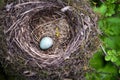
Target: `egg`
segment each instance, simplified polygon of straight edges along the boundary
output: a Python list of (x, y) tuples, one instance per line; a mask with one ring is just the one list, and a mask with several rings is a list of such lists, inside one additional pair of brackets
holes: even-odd
[(53, 39), (49, 37), (43, 37), (40, 42), (40, 48), (44, 50), (46, 50), (50, 48), (51, 46), (52, 48), (53, 43)]

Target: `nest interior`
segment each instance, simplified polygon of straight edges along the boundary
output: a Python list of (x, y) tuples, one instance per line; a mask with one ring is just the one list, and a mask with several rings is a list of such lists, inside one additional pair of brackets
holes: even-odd
[[(58, 78), (58, 77), (62, 80), (67, 77), (71, 79), (79, 80), (81, 79), (83, 80), (83, 76), (87, 69), (88, 61), (93, 52), (94, 52), (99, 44), (99, 42), (97, 28), (96, 21), (97, 23), (97, 17), (92, 11), (89, 5), (86, 0), (81, 1), (73, 0), (72, 4), (66, 0), (65, 1), (59, 0), (60, 1), (56, 0), (55, 1), (51, 0), (29, 1), (25, 0), (18, 0), (17, 2), (11, 3), (9, 9), (8, 7), (6, 12), (5, 21), (4, 34), (6, 35), (7, 51), (6, 56), (4, 57), (7, 63), (12, 64), (12, 68), (17, 71), (25, 75), (26, 76), (31, 76), (38, 75), (40, 79), (38, 80), (46, 80), (51, 77), (52, 79), (54, 78)], [(52, 47), (49, 49), (44, 51), (40, 49), (39, 44), (40, 40), (46, 36), (48, 36), (52, 38), (54, 42)], [(56, 75), (58, 76), (51, 76), (52, 74)], [(44, 76), (40, 74), (45, 74)], [(45, 76), (47, 75), (48, 77)]]
[(47, 54), (58, 54), (58, 53), (62, 54), (64, 52), (60, 52), (65, 50), (63, 49), (65, 49), (67, 44), (69, 41), (68, 41), (70, 38), (70, 29), (68, 24), (65, 18), (66, 17), (64, 17), (59, 14), (55, 14), (55, 12), (53, 13), (54, 12), (50, 13), (52, 12), (45, 14), (47, 13), (41, 12), (43, 13), (38, 13), (34, 15), (33, 19), (30, 21), (32, 25), (31, 26), (31, 35), (34, 37), (31, 39), (35, 39), (31, 41), (35, 41), (33, 42), (37, 44), (34, 45), (38, 45), (40, 40), (42, 39), (40, 38), (47, 36), (51, 37), (54, 41), (53, 47), (51, 49), (44, 51), (39, 49), (41, 48), (39, 46), (37, 47), (40, 52), (38, 53)]

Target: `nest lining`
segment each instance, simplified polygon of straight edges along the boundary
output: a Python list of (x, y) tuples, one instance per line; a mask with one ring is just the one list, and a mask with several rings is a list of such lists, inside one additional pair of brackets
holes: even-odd
[[(65, 51), (63, 50), (67, 44), (68, 40), (70, 37), (69, 33), (70, 35), (69, 25), (68, 25), (66, 20), (62, 17), (57, 16), (59, 15), (52, 14), (51, 18), (49, 15), (49, 18), (46, 14), (46, 16), (44, 16), (41, 14), (40, 16), (38, 15), (40, 18), (37, 19), (33, 18), (34, 20), (31, 21), (31, 24), (34, 24), (32, 25), (31, 26), (33, 30), (30, 31), (32, 31), (31, 35), (33, 35), (33, 37), (35, 40), (36, 45), (38, 45), (41, 38), (42, 40), (42, 37), (47, 36), (51, 37), (54, 41), (54, 43), (52, 49), (47, 50), (45, 51), (39, 50), (39, 46), (38, 49), (39, 51), (43, 51), (40, 53), (53, 54), (57, 54), (61, 51)], [(42, 17), (40, 17), (41, 15)], [(39, 23), (36, 23), (37, 22)]]
[[(43, 1), (29, 1), (31, 2), (26, 2), (18, 4), (13, 5), (9, 11), (10, 13), (6, 19), (7, 25), (5, 28), (5, 33), (7, 36), (7, 44), (9, 47), (9, 53), (12, 57), (16, 58), (20, 56), (21, 57), (27, 61), (32, 60), (40, 67), (44, 67), (54, 65), (58, 65), (64, 61), (65, 60), (70, 58), (71, 54), (80, 49), (80, 46), (84, 46), (89, 39), (89, 36), (95, 32), (92, 32), (92, 26), (95, 26), (94, 21), (92, 22), (91, 18), (82, 13), (75, 10), (71, 11), (67, 10), (66, 12), (62, 12), (61, 9), (68, 5), (63, 3)], [(53, 38), (54, 42), (54, 44), (52, 48), (46, 51), (42, 51), (39, 47), (39, 42), (42, 37), (44, 37), (45, 36), (49, 36)]]

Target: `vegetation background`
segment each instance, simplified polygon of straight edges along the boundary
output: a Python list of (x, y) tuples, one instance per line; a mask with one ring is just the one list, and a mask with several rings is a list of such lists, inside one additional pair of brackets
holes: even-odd
[(100, 36), (99, 36), (101, 40), (100, 50), (98, 50), (98, 52), (94, 54), (89, 63), (90, 63), (90, 65), (93, 70), (94, 71), (86, 74), (86, 79), (89, 80), (120, 80), (120, 0), (91, 0), (91, 4), (93, 8), (93, 10), (97, 13), (99, 17), (98, 24), (100, 31)]
[[(94, 11), (98, 14), (99, 18), (98, 24), (100, 31), (100, 35), (101, 43), (100, 48), (97, 53), (94, 54), (89, 63), (91, 68), (94, 71), (86, 73), (86, 80), (120, 80), (120, 0), (90, 0), (92, 6)], [(2, 69), (2, 68), (0, 63), (0, 80), (6, 80), (8, 76), (5, 73)], [(1, 8), (3, 4), (4, 6), (4, 1), (2, 0), (0, 0), (0, 6)], [(13, 80), (12, 78), (10, 79), (9, 77), (9, 80)]]

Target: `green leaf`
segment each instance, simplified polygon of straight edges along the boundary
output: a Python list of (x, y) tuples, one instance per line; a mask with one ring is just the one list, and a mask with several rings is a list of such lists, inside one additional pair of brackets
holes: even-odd
[(98, 69), (97, 72), (90, 72), (86, 74), (86, 79), (89, 80), (117, 80), (118, 73), (118, 69), (111, 63), (110, 62), (105, 65), (105, 66)]
[(114, 63), (118, 66), (120, 66), (120, 57), (118, 59), (117, 57), (118, 60)]
[(112, 51), (110, 50), (108, 50), (107, 53), (109, 55), (113, 55)]
[(119, 75), (120, 73), (120, 68), (119, 70)]
[(108, 4), (109, 3), (114, 3), (118, 0), (106, 0)]
[(116, 52), (113, 48), (112, 50), (109, 50), (107, 51), (108, 55), (112, 55), (116, 54)]
[(109, 38), (106, 38), (105, 37), (104, 42), (106, 45), (106, 47), (109, 47), (114, 49), (116, 46), (115, 47), (115, 42), (113, 40)]
[(114, 14), (115, 14), (115, 4), (110, 4), (108, 5), (107, 6), (107, 10), (105, 15), (106, 17), (111, 16)]
[(110, 62), (108, 62), (105, 66), (105, 67), (98, 70), (100, 72), (108, 73), (113, 74), (111, 75), (117, 74), (118, 69)]
[(104, 38), (104, 40), (103, 40), (106, 47), (117, 50), (120, 50), (120, 37), (118, 36), (112, 36), (108, 38)]
[(102, 15), (104, 15), (107, 10), (107, 6), (103, 4), (102, 6), (98, 8), (94, 7), (94, 11), (101, 14)]
[(118, 11), (120, 11), (120, 3), (118, 6)]
[(114, 56), (111, 58), (111, 62), (116, 62), (117, 61), (117, 57)]
[(90, 66), (96, 69), (98, 69), (104, 66), (104, 56), (103, 56), (101, 51), (100, 51), (96, 53), (95, 53), (91, 59), (90, 60)]
[(106, 61), (110, 61), (112, 57), (110, 54), (110, 56), (106, 55), (105, 58)]
[(120, 24), (120, 18), (116, 17), (108, 17), (110, 18), (106, 18), (106, 21), (111, 24), (116, 24), (120, 25), (119, 22)]

